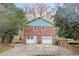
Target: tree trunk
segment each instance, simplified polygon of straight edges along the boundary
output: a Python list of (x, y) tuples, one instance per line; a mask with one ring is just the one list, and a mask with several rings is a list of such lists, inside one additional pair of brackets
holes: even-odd
[(2, 36), (2, 43), (4, 43), (5, 37), (6, 36)]
[(9, 43), (13, 43), (12, 42), (13, 39), (10, 39), (9, 42)]
[(9, 41), (9, 43), (12, 43), (13, 37), (14, 36), (10, 36)]

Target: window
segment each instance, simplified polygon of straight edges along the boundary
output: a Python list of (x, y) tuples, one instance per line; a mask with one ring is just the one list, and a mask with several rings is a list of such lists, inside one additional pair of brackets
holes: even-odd
[(33, 36), (31, 36), (31, 39), (33, 39)]
[(35, 25), (35, 29), (36, 31), (36, 27)]
[(30, 36), (26, 37), (29, 39), (30, 39)]
[(28, 36), (28, 39), (33, 39), (33, 36)]
[(36, 30), (36, 26), (32, 28), (34, 29), (32, 30)]
[(43, 27), (43, 31), (45, 31), (45, 27)]

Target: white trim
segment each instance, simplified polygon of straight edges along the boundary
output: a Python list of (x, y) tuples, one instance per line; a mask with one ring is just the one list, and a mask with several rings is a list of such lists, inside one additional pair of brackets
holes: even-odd
[(42, 44), (52, 44), (52, 37), (50, 36), (42, 36)]
[(26, 36), (26, 44), (36, 44), (37, 42), (37, 36), (33, 36), (33, 39), (30, 38), (29, 40)]

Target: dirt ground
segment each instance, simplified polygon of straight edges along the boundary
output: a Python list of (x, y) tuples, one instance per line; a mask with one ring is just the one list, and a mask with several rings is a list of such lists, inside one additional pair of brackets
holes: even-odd
[(66, 48), (74, 54), (74, 55), (79, 56), (79, 47), (71, 46), (70, 47)]
[[(14, 48), (5, 52), (1, 53), (0, 54), (2, 56), (68, 56), (72, 55), (70, 56), (74, 55), (74, 53), (72, 53), (72, 51), (68, 49), (62, 48), (58, 46), (54, 45), (41, 45), (43, 44), (37, 45), (33, 45), (19, 44), (14, 44)], [(75, 55), (76, 55), (77, 54), (75, 54)]]
[(8, 44), (4, 44), (0, 43), (0, 53), (11, 49), (15, 47), (13, 46)]

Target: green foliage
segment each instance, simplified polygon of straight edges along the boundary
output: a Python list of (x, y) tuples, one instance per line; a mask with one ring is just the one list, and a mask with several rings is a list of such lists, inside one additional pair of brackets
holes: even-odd
[(78, 12), (79, 10), (79, 6), (78, 8), (79, 5), (77, 4), (64, 4), (62, 8), (61, 6), (57, 11), (57, 12), (55, 16), (55, 21), (54, 19), (55, 25), (59, 28), (58, 31), (58, 36), (66, 38), (71, 38), (75, 40), (79, 40), (79, 16), (78, 18), (79, 14)]
[[(10, 40), (12, 40), (15, 35), (17, 35), (19, 33), (19, 30), (21, 30), (24, 27), (24, 24), (25, 24), (25, 13), (23, 12), (24, 11), (16, 7), (14, 4), (11, 3), (9, 4), (9, 3), (4, 3), (2, 5), (5, 6), (6, 10), (4, 12), (0, 12), (0, 37), (3, 37), (4, 38), (5, 37), (7, 40), (9, 40), (9, 42), (12, 42)], [(10, 38), (10, 37), (12, 37)], [(8, 39), (7, 38), (8, 38)], [(9, 40), (10, 39), (10, 40)]]

